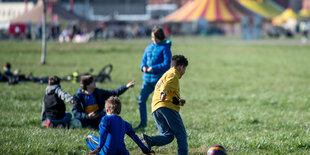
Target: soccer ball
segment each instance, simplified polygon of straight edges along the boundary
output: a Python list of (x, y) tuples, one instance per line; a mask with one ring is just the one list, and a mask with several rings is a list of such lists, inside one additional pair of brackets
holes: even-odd
[(81, 122), (77, 119), (73, 118), (72, 120), (71, 118), (70, 125), (70, 129), (81, 128), (82, 126)]
[(227, 155), (226, 150), (223, 146), (219, 145), (212, 145), (214, 146), (210, 147), (207, 153), (207, 155), (226, 155), (226, 153)]

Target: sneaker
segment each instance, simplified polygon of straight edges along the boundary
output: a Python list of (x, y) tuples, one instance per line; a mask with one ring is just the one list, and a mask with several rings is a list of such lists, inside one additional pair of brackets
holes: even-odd
[(46, 120), (46, 128), (52, 127), (51, 126), (52, 122), (50, 120)]
[(151, 150), (150, 137), (144, 134), (141, 134), (140, 137), (139, 137), (143, 144), (150, 150)]

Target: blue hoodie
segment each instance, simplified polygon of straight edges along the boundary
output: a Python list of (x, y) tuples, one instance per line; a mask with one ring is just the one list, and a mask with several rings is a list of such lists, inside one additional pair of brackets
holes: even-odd
[(171, 53), (171, 41), (169, 40), (165, 40), (157, 44), (153, 42), (145, 48), (145, 50), (143, 58), (140, 66), (140, 70), (143, 71), (143, 67), (146, 66), (147, 68), (152, 67), (152, 71), (151, 73), (145, 72), (143, 75), (143, 80), (146, 82), (151, 82), (149, 83), (157, 82), (161, 77), (170, 67), (172, 54)]

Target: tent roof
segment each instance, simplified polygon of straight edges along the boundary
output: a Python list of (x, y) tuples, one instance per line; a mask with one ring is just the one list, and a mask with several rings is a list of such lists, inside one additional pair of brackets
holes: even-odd
[(269, 0), (238, 0), (238, 1), (242, 6), (267, 19), (270, 19), (275, 17), (279, 15), (280, 15), (283, 10), (283, 8), (282, 8), (275, 3)]
[[(46, 22), (49, 23), (54, 23), (52, 22), (58, 23), (56, 22), (76, 21), (80, 20), (81, 21), (86, 21), (86, 19), (80, 17), (72, 13), (67, 11), (60, 6), (60, 5), (57, 4), (53, 6), (53, 13), (47, 11), (46, 16)], [(43, 4), (42, 0), (38, 0), (37, 4), (29, 11), (16, 18), (11, 20), (10, 23), (35, 23), (40, 24), (42, 23), (43, 9)]]
[(242, 15), (242, 13), (237, 9), (232, 4), (229, 0), (191, 0), (185, 4), (179, 9), (163, 18), (163, 22), (185, 22), (199, 20), (197, 19), (203, 18), (210, 22), (235, 22), (239, 21)]

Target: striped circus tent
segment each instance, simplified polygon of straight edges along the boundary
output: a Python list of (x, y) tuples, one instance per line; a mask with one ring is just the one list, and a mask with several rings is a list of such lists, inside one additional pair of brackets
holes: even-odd
[(267, 19), (271, 19), (281, 14), (284, 10), (283, 8), (282, 8), (274, 2), (270, 0), (238, 0), (239, 4), (244, 7), (248, 9), (256, 14), (257, 14)]
[(179, 9), (163, 18), (162, 21), (165, 22), (189, 22), (194, 21), (200, 19), (205, 19), (209, 22), (239, 22), (242, 16), (242, 12), (235, 7), (231, 1), (233, 0), (191, 0), (185, 4)]

